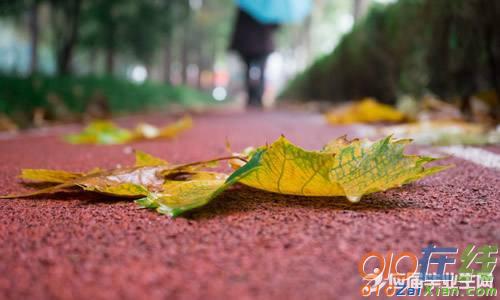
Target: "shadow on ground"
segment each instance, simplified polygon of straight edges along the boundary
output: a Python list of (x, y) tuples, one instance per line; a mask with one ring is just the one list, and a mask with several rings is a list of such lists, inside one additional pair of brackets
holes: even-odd
[(269, 211), (274, 209), (289, 208), (297, 208), (308, 209), (316, 211), (340, 210), (361, 211), (382, 211), (405, 208), (420, 208), (417, 204), (410, 200), (399, 198), (395, 192), (378, 193), (366, 196), (358, 203), (351, 203), (344, 197), (316, 197), (285, 195), (267, 192), (243, 186), (239, 186), (235, 188), (227, 191), (207, 205), (197, 210), (186, 214), (185, 217), (193, 220), (210, 219), (218, 216), (229, 215), (257, 210), (264, 210)]
[[(317, 197), (286, 195), (268, 192), (244, 186), (238, 186), (225, 192), (210, 203), (191, 212), (186, 213), (182, 217), (194, 220), (211, 219), (217, 217), (258, 210), (272, 211), (273, 209), (294, 208), (300, 208), (308, 210), (321, 211), (335, 210), (358, 211), (384, 211), (405, 208), (421, 208), (418, 204), (405, 198), (400, 197), (395, 190), (367, 195), (358, 203), (351, 203), (344, 197)], [(134, 199), (129, 199), (103, 195), (101, 194), (71, 189), (65, 192), (63, 191), (52, 194), (43, 194), (31, 197), (28, 199), (34, 199), (60, 201), (78, 201), (80, 205), (90, 206), (95, 205), (127, 203), (133, 202)], [(405, 187), (406, 192), (410, 192), (417, 187), (410, 185)], [(32, 184), (26, 186), (35, 187), (47, 187), (46, 185)]]

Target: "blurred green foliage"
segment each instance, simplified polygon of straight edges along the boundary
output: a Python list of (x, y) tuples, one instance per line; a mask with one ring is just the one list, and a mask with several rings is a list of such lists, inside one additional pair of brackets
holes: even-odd
[[(128, 65), (141, 64), (151, 71), (155, 67), (158, 79), (169, 82), (169, 73), (171, 68), (186, 69), (189, 64), (197, 64), (201, 70), (210, 70), (215, 65), (218, 55), (226, 51), (227, 37), (230, 32), (232, 15), (235, 9), (232, 0), (201, 0), (197, 1), (177, 0), (34, 0), (0, 1), (0, 20), (15, 25), (16, 33), (29, 39), (30, 53), (28, 75), (42, 72), (51, 73), (41, 67), (37, 60), (41, 47), (47, 49), (54, 61), (55, 71), (58, 75), (81, 74), (92, 74), (123, 75)], [(183, 73), (182, 81), (186, 84), (186, 79)]]
[(151, 64), (156, 50), (161, 47), (163, 42), (170, 37), (176, 24), (182, 24), (190, 15), (189, 1), (179, 0), (155, 1), (115, 0), (91, 0), (83, 3), (82, 18), (80, 23), (81, 45), (84, 49), (89, 51), (102, 50), (106, 53), (106, 72), (112, 75), (114, 67), (114, 57), (118, 52), (131, 56), (148, 65)]
[[(16, 55), (16, 60), (25, 57), (26, 67), (22, 63), (16, 64), (19, 68), (5, 69), (0, 76), (0, 115), (5, 114), (22, 127), (42, 124), (44, 119), (64, 121), (77, 120), (93, 114), (141, 112), (174, 104), (189, 106), (214, 103), (210, 96), (194, 89), (209, 91), (212, 87), (210, 82), (202, 86), (200, 73), (213, 71), (220, 53), (225, 53), (231, 22), (230, 16), (234, 10), (233, 0), (209, 0), (203, 1), (169, 0), (34, 0), (0, 1), (0, 21), (11, 25), (19, 40), (24, 39), (27, 45), (22, 48), (27, 55)], [(141, 84), (129, 82), (125, 78), (132, 79), (132, 71), (138, 66), (143, 67), (147, 74), (147, 81)], [(196, 64), (198, 72), (188, 78), (188, 68)], [(55, 73), (56, 77), (48, 77)]]
[(500, 18), (500, 1), (478, 0), (401, 0), (391, 5), (374, 4), (365, 19), (355, 25), (352, 31), (344, 36), (339, 44), (332, 53), (319, 59), (310, 67), (292, 81), (282, 95), (283, 98), (340, 101), (370, 96), (385, 102), (394, 102), (397, 97), (404, 94), (419, 96), (427, 92), (432, 92), (444, 98), (467, 97), (478, 91), (493, 90), (500, 91), (499, 83), (500, 75), (500, 27), (497, 22)]
[(80, 119), (89, 109), (89, 105), (101, 105), (101, 109), (113, 115), (118, 114), (140, 112), (165, 108), (175, 104), (190, 107), (215, 103), (210, 96), (187, 87), (162, 84), (147, 81), (141, 84), (133, 83), (129, 81), (108, 77), (88, 77), (78, 78), (66, 76), (54, 77), (48, 77), (36, 76), (28, 78), (23, 78), (0, 75), (0, 114), (5, 114), (22, 126), (27, 126), (31, 125), (35, 109), (43, 109), (48, 119), (64, 120), (69, 119)]

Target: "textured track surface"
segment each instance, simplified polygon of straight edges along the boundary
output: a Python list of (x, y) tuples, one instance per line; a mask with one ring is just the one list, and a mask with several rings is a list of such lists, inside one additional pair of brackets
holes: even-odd
[[(170, 219), (150, 211), (137, 209), (133, 203), (108, 199), (104, 196), (73, 194), (45, 196), (34, 199), (0, 200), (0, 299), (286, 299), (358, 299), (361, 280), (357, 272), (357, 265), (362, 255), (369, 251), (405, 250), (419, 252), (422, 247), (432, 242), (440, 246), (457, 246), (461, 248), (468, 244), (498, 244), (500, 240), (500, 172), (462, 160), (451, 158), (444, 163), (455, 163), (457, 167), (400, 189), (367, 196), (360, 204), (352, 205), (342, 198), (313, 198), (282, 196), (243, 188), (228, 191), (207, 207), (186, 217)], [(319, 115), (291, 113), (247, 114), (194, 116), (195, 127), (172, 141), (149, 141), (132, 144), (133, 148), (149, 152), (173, 162), (182, 162), (205, 159), (224, 154), (224, 144), (227, 136), (234, 149), (271, 142), (281, 134), (305, 148), (317, 148), (332, 138), (345, 133), (356, 135), (356, 127), (328, 127)], [(78, 171), (87, 170), (95, 166), (113, 167), (117, 164), (131, 164), (133, 159), (125, 146), (73, 146), (62, 143), (57, 135), (78, 128), (70, 126), (23, 134), (17, 137), (0, 139), (0, 194), (19, 192), (23, 189), (16, 177), (21, 168), (61, 168)], [(171, 119), (154, 116), (146, 120), (159, 125)], [(133, 124), (140, 117), (123, 120), (123, 124)], [(488, 151), (499, 153), (499, 147), (489, 147)]]

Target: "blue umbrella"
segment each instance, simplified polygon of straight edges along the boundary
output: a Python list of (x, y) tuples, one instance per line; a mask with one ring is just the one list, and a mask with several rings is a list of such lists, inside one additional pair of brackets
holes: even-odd
[(236, 2), (240, 8), (262, 23), (271, 24), (293, 23), (302, 21), (310, 12), (312, 4), (310, 0), (236, 0)]

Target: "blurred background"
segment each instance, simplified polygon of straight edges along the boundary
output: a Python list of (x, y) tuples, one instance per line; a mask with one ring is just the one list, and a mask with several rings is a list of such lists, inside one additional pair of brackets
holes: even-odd
[[(228, 49), (237, 8), (232, 0), (0, 0), (0, 128), (42, 126), (48, 122), (74, 121), (162, 109), (173, 111), (218, 106), (237, 108), (245, 107), (244, 72), (239, 57)], [(464, 120), (475, 121), (486, 119), (491, 123), (498, 122), (500, 81), (500, 0), (314, 0), (310, 15), (300, 23), (282, 25), (276, 33), (276, 50), (268, 57), (264, 103), (266, 107), (281, 106), (326, 111), (334, 104), (370, 97), (382, 103), (404, 107), (409, 111), (425, 98), (453, 105)]]

